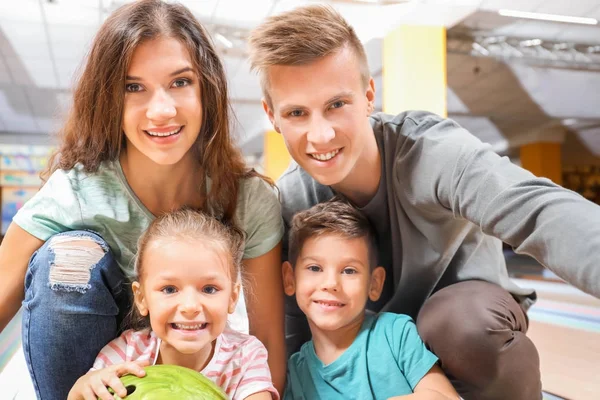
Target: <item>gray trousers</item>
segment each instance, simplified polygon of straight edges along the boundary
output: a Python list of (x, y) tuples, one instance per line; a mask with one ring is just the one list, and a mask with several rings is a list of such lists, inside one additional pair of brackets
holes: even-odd
[[(542, 400), (539, 360), (538, 353), (534, 345), (526, 335), (528, 320), (524, 311), (509, 293), (497, 285), (481, 281), (467, 281), (454, 284), (438, 291), (425, 302), (418, 315), (416, 322), (419, 333), (428, 347), (440, 360), (440, 365), (463, 399), (468, 400)], [(288, 298), (288, 311), (294, 308), (299, 311), (286, 314), (286, 336), (288, 355), (298, 351), (303, 343), (311, 338), (306, 319), (298, 309), (294, 298)]]

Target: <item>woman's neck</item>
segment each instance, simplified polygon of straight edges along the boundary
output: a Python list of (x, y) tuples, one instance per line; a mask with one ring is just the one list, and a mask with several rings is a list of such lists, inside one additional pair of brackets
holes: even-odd
[(157, 362), (157, 364), (170, 365), (176, 365), (188, 368), (197, 371), (202, 371), (208, 364), (214, 355), (215, 341), (211, 342), (202, 349), (196, 353), (190, 354), (185, 354), (181, 353), (174, 348), (163, 341), (161, 341)]
[(127, 182), (142, 204), (153, 214), (158, 215), (186, 206), (199, 209), (204, 206), (206, 193), (204, 185), (205, 179), (202, 169), (190, 154), (174, 165), (159, 165), (154, 162), (136, 150), (130, 151), (124, 150), (120, 156), (120, 163)]
[(313, 343), (316, 355), (325, 365), (329, 365), (340, 357), (352, 344), (358, 335), (364, 321), (364, 312), (358, 318), (342, 328), (332, 331), (325, 331), (316, 327), (309, 321), (311, 330)]

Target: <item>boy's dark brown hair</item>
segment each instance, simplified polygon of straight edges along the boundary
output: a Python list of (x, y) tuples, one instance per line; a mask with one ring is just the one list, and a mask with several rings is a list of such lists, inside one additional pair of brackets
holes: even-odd
[(366, 241), (369, 253), (369, 265), (371, 270), (377, 266), (377, 245), (375, 233), (368, 219), (358, 210), (347, 202), (337, 197), (329, 201), (318, 204), (307, 210), (298, 213), (293, 217), (289, 234), (289, 262), (294, 266), (305, 242), (310, 238), (328, 235), (335, 235), (350, 239), (362, 238)]
[(272, 106), (268, 91), (268, 68), (275, 65), (302, 65), (307, 64), (334, 53), (346, 47), (350, 48), (357, 58), (363, 83), (366, 89), (369, 82), (370, 74), (365, 50), (354, 29), (335, 9), (326, 5), (309, 5), (269, 17), (250, 33), (249, 40), (249, 57), (252, 70), (258, 72), (264, 97), (268, 105)]

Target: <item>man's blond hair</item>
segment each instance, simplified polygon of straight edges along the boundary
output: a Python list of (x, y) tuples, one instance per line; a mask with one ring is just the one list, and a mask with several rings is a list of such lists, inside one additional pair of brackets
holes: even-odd
[(263, 93), (267, 102), (271, 107), (271, 103), (268, 93), (268, 68), (275, 65), (302, 65), (307, 64), (347, 47), (351, 49), (357, 58), (360, 68), (361, 78), (366, 89), (370, 78), (370, 74), (365, 51), (352, 26), (336, 11), (332, 7), (323, 5), (309, 5), (267, 18), (263, 23), (253, 30), (249, 37), (250, 61), (252, 70), (258, 72)]

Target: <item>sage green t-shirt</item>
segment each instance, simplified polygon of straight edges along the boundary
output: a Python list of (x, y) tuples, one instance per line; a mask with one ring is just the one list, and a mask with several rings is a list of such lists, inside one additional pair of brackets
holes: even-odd
[[(136, 251), (137, 240), (155, 217), (140, 201), (127, 183), (119, 162), (104, 162), (96, 173), (86, 173), (80, 164), (68, 171), (56, 170), (40, 191), (19, 210), (13, 221), (30, 234), (44, 241), (56, 234), (67, 231), (88, 229), (97, 232), (107, 243), (112, 251), (116, 261), (127, 277), (131, 277), (133, 273), (133, 257)], [(268, 252), (282, 239), (283, 231), (280, 204), (274, 190), (268, 184), (258, 177), (241, 180), (235, 217), (237, 225), (247, 234), (244, 255), (245, 259), (255, 258)]]

